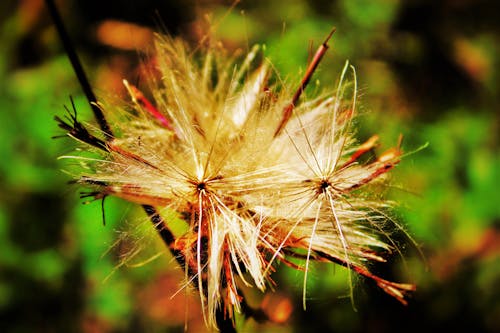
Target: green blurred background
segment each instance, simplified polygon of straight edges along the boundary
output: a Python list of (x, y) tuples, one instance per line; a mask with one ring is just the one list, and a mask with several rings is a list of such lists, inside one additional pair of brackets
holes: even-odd
[[(450, 331), (500, 332), (500, 288), (499, 101), (499, 7), (495, 1), (369, 0), (337, 0), (243, 1), (228, 13), (232, 1), (137, 1), (67, 1), (57, 2), (98, 96), (123, 95), (122, 78), (141, 83), (140, 58), (146, 54), (151, 30), (140, 30), (138, 26), (163, 29), (192, 41), (199, 40), (209, 23), (229, 50), (260, 43), (284, 80), (297, 83), (311, 54), (334, 25), (338, 30), (309, 90), (333, 88), (345, 59), (356, 66), (360, 91), (359, 138), (366, 139), (373, 133), (380, 134), (384, 148), (393, 145), (401, 132), (404, 136), (404, 151), (411, 152), (429, 142), (428, 148), (407, 156), (394, 172), (395, 189), (387, 194), (399, 203), (396, 215), (426, 255), (424, 261), (402, 235), (394, 235), (404, 250), (405, 261), (396, 258), (375, 271), (394, 280), (415, 282), (419, 287), (405, 308), (362, 279), (355, 283), (354, 307), (349, 297), (345, 270), (319, 264), (309, 283), (308, 310), (301, 311), (302, 274), (283, 267), (274, 277), (279, 284), (277, 291), (266, 297), (248, 292), (252, 304), (293, 304), (293, 315), (283, 324), (239, 323), (240, 331), (285, 332), (396, 332)], [(105, 202), (106, 226), (102, 224), (101, 203), (81, 204), (78, 187), (68, 185), (63, 162), (56, 159), (74, 149), (71, 140), (50, 138), (61, 133), (52, 117), (62, 115), (71, 95), (75, 99), (80, 118), (91, 120), (89, 109), (41, 0), (1, 1), (0, 6), (0, 268), (0, 332), (181, 332), (187, 319), (190, 332), (204, 331), (196, 294), (170, 297), (182, 287), (183, 275), (156, 238), (140, 208), (111, 198)], [(135, 23), (126, 39), (116, 32), (117, 21)], [(143, 251), (134, 257), (139, 244)], [(129, 261), (120, 260), (128, 253)]]

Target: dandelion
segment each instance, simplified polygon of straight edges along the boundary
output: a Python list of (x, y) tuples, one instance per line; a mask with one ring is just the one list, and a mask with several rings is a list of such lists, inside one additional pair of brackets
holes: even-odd
[[(272, 282), (271, 274), (281, 262), (304, 271), (304, 308), (306, 299), (307, 279), (311, 261), (327, 261), (344, 266), (356, 273), (372, 279), (381, 289), (406, 304), (405, 293), (414, 290), (414, 285), (391, 282), (374, 275), (369, 269), (370, 262), (384, 262), (384, 254), (396, 248), (386, 233), (386, 210), (391, 204), (378, 198), (375, 185), (386, 181), (386, 173), (400, 162), (400, 144), (371, 160), (359, 158), (375, 148), (378, 139), (375, 135), (360, 145), (355, 138), (352, 123), (356, 108), (356, 80), (354, 67), (346, 63), (333, 93), (300, 102), (302, 92), (327, 48), (328, 39), (321, 45), (297, 90), (269, 82), (273, 72), (268, 61), (259, 62), (259, 48), (255, 47), (239, 62), (233, 57), (227, 57), (217, 46), (193, 53), (182, 41), (159, 35), (155, 41), (155, 58), (159, 75), (152, 75), (150, 85), (153, 98), (149, 101), (138, 88), (124, 80), (130, 98), (120, 105), (94, 104), (105, 117), (101, 130), (83, 124), (72, 111), (66, 119), (56, 118), (67, 135), (80, 142), (83, 150), (92, 154), (78, 154), (62, 157), (77, 161), (81, 168), (74, 171), (76, 182), (92, 190), (87, 195), (97, 199), (114, 196), (142, 205), (165, 242), (185, 271), (187, 279), (199, 292), (207, 326), (218, 327), (220, 312), (226, 318), (234, 318), (234, 313), (248, 309), (239, 287), (250, 286), (264, 291)], [(174, 236), (162, 215), (171, 216), (174, 211), (185, 221), (187, 231), (179, 237)], [(293, 264), (290, 258), (302, 259), (303, 265)]]

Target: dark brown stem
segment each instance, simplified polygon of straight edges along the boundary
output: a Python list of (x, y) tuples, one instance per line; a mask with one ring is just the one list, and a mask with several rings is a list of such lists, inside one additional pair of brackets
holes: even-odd
[(76, 75), (91, 107), (95, 117), (102, 131), (105, 133), (108, 140), (112, 138), (113, 134), (105, 117), (102, 111), (97, 104), (97, 99), (92, 89), (81, 62), (69, 37), (59, 12), (55, 5), (53, 0), (45, 0), (46, 5), (51, 16), (58, 34)]

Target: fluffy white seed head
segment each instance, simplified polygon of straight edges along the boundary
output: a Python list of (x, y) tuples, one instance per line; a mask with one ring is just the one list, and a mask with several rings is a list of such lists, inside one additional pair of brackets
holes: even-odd
[[(360, 145), (354, 137), (351, 120), (355, 112), (356, 84), (354, 68), (346, 64), (336, 87), (331, 94), (294, 105), (292, 114), (281, 132), (276, 131), (283, 123), (283, 111), (291, 102), (293, 89), (269, 85), (269, 77), (274, 75), (266, 61), (255, 65), (259, 47), (253, 48), (238, 66), (234, 59), (222, 58), (216, 49), (193, 54), (179, 40), (158, 36), (156, 40), (156, 58), (159, 73), (150, 83), (153, 100), (150, 104), (136, 88), (126, 83), (132, 99), (122, 106), (104, 105), (105, 114), (111, 119), (115, 137), (106, 143), (96, 159), (76, 157), (86, 166), (76, 174), (80, 182), (97, 189), (99, 196), (114, 195), (139, 204), (174, 210), (183, 215), (189, 228), (171, 247), (180, 252), (205, 306), (208, 325), (215, 326), (216, 309), (223, 307), (228, 314), (240, 309), (239, 285), (253, 286), (265, 291), (275, 261), (287, 261), (287, 256), (303, 257), (306, 277), (310, 260), (328, 260), (345, 266), (360, 274), (373, 278), (377, 284), (403, 302), (404, 291), (411, 290), (412, 286), (389, 282), (372, 275), (366, 266), (369, 261), (384, 261), (382, 254), (392, 247), (384, 238), (386, 217), (384, 211), (390, 205), (372, 194), (371, 184), (382, 181), (386, 172), (399, 162), (399, 149), (393, 149), (362, 164), (357, 158), (375, 147), (376, 136)], [(87, 142), (73, 133), (74, 138)]]

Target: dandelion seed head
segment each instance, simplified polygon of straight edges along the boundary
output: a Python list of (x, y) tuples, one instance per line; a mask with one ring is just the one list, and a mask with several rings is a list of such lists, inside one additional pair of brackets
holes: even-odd
[[(371, 274), (366, 263), (385, 260), (383, 254), (393, 247), (385, 231), (386, 209), (391, 203), (381, 200), (371, 188), (374, 183), (384, 181), (385, 174), (399, 162), (399, 146), (367, 162), (360, 162), (358, 157), (373, 149), (377, 140), (375, 136), (361, 144), (356, 140), (352, 122), (356, 106), (356, 81), (354, 68), (346, 63), (336, 88), (328, 93), (293, 105), (293, 113), (284, 125), (282, 112), (291, 101), (290, 88), (270, 83), (270, 77), (274, 75), (266, 59), (258, 65), (259, 47), (254, 47), (241, 61), (221, 55), (217, 48), (192, 53), (181, 41), (157, 35), (155, 45), (158, 73), (150, 78), (151, 92), (154, 98), (150, 103), (138, 89), (124, 81), (131, 98), (120, 105), (105, 104), (101, 107), (112, 122), (115, 136), (102, 147), (94, 147), (75, 135), (90, 150), (98, 154), (99, 158), (72, 157), (85, 166), (74, 171), (79, 182), (105, 195), (113, 195), (135, 203), (157, 207), (181, 213), (188, 227), (186, 233), (176, 240), (172, 248), (182, 254), (189, 277), (200, 293), (208, 325), (216, 326), (215, 312), (222, 307), (230, 317), (242, 309), (238, 285), (253, 286), (264, 291), (270, 282), (274, 263), (290, 256), (303, 259), (306, 275), (311, 260), (330, 261), (351, 268), (354, 272), (371, 278), (387, 292), (404, 302), (404, 292), (413, 289), (410, 285), (392, 283)], [(297, 249), (306, 251), (306, 255), (300, 254)], [(94, 130), (95, 137), (103, 136)]]

